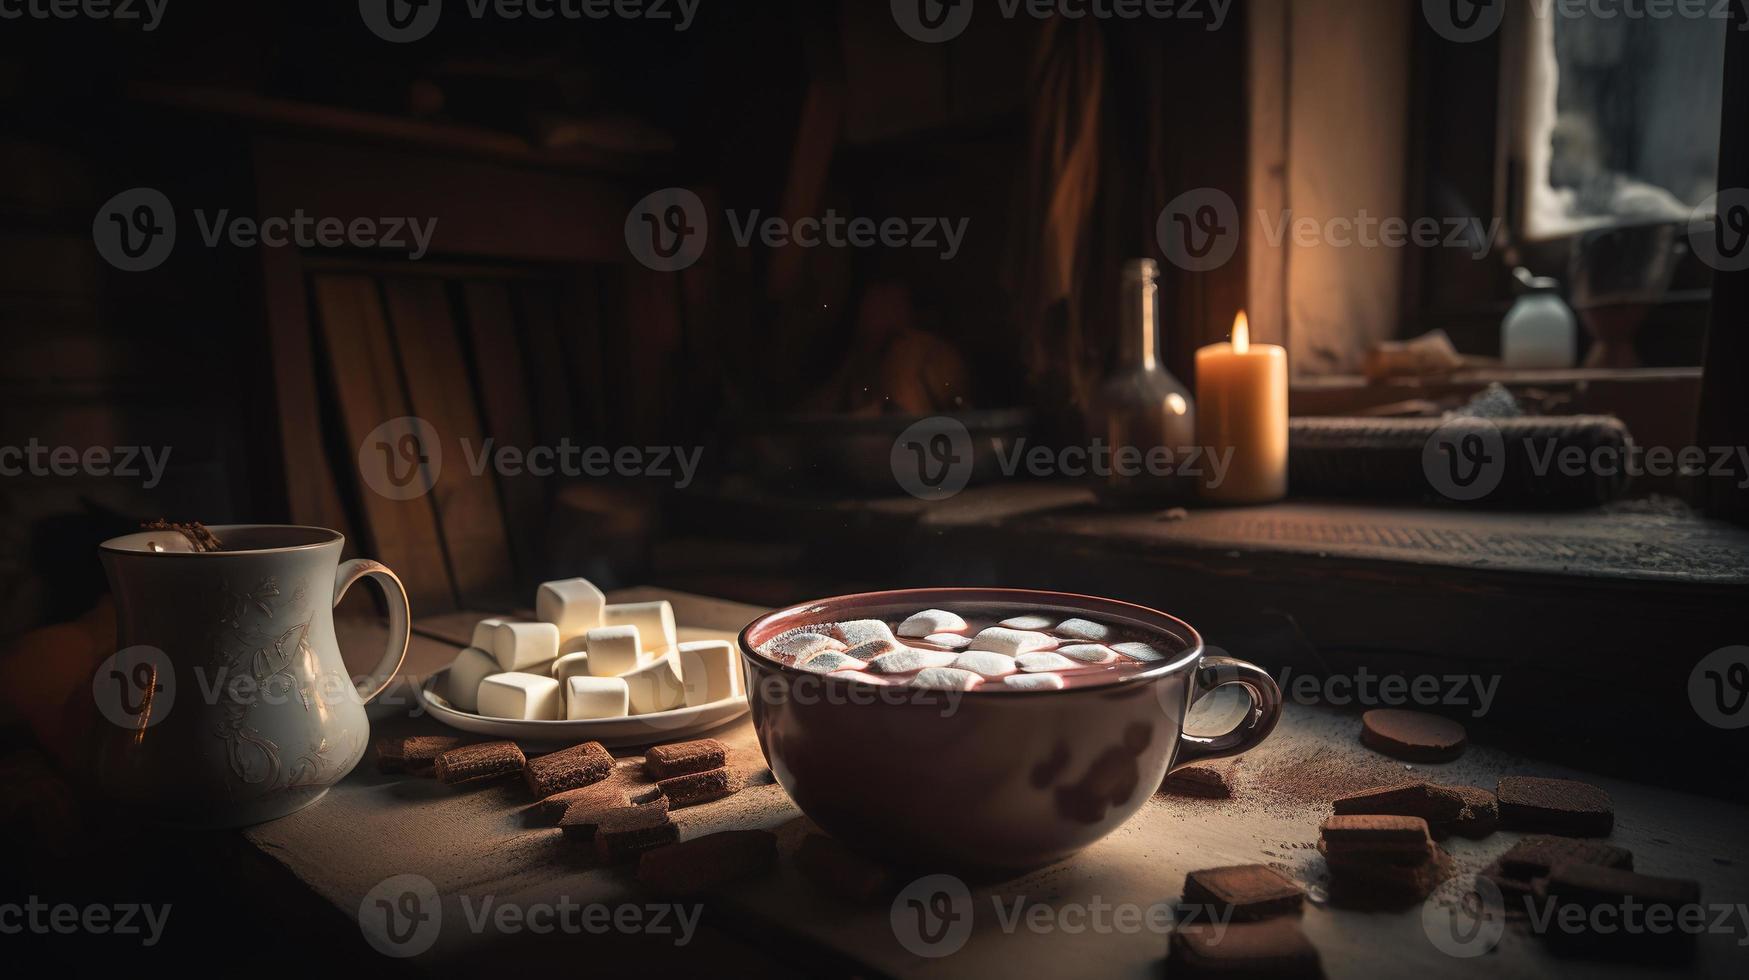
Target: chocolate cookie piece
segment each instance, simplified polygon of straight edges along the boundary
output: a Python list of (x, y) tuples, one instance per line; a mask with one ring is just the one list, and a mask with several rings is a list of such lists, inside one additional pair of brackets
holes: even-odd
[(743, 780), (727, 767), (659, 780), (657, 786), (672, 808), (680, 808), (719, 799), (739, 791), (744, 785)]
[(1206, 799), (1225, 799), (1233, 796), (1234, 768), (1230, 762), (1192, 763), (1174, 770), (1166, 776), (1160, 787), (1160, 791), (1175, 795)]
[[(597, 827), (610, 815), (634, 807), (620, 787), (604, 783), (584, 788), (579, 794), (571, 797), (563, 812), (557, 819), (557, 826), (568, 835), (591, 840)], [(658, 799), (661, 805), (655, 812), (666, 813), (666, 801)]]
[(1625, 870), (1633, 870), (1633, 858), (1630, 851), (1595, 840), (1542, 836), (1533, 836), (1522, 839), (1498, 859), (1501, 870), (1513, 878), (1527, 880), (1548, 876), (1554, 865), (1569, 861)]
[(465, 743), (464, 738), (449, 736), (413, 736), (407, 737), (378, 739), (376, 743), (379, 771), (386, 773), (408, 773), (418, 775), (433, 775), (436, 757)]
[(777, 860), (776, 836), (762, 829), (719, 832), (646, 852), (640, 858), (637, 873), (639, 881), (666, 895), (696, 895), (771, 867)]
[(613, 811), (600, 816), (594, 835), (594, 843), (599, 857), (606, 863), (616, 863), (630, 859), (648, 850), (677, 842), (679, 828), (669, 819), (667, 801), (659, 799), (651, 803)]
[(1508, 776), (1500, 779), (1496, 790), (1502, 823), (1508, 829), (1534, 831), (1573, 837), (1603, 837), (1611, 834), (1614, 819), (1613, 806), (1607, 793), (1592, 785), (1570, 780), (1523, 776)]
[(1461, 798), (1465, 805), (1458, 817), (1442, 826), (1440, 831), (1472, 839), (1481, 839), (1491, 834), (1498, 828), (1500, 821), (1499, 800), (1493, 792), (1476, 787), (1464, 786), (1447, 787)]
[(1326, 819), (1321, 827), (1320, 849), (1331, 862), (1350, 861), (1355, 863), (1413, 865), (1426, 860), (1433, 847), (1426, 821), (1418, 816), (1354, 814), (1350, 815), (1336, 815)]
[(521, 771), (526, 761), (523, 753), (513, 741), (495, 741), (462, 746), (446, 751), (437, 757), (434, 764), (434, 772), (437, 778), (446, 784), (454, 785), (505, 777)]
[(701, 739), (652, 747), (646, 754), (644, 764), (649, 777), (655, 781), (720, 768), (727, 763), (727, 747), (717, 739)]
[(1383, 754), (1408, 761), (1433, 762), (1449, 761), (1459, 757), (1467, 744), (1467, 732), (1461, 724), (1439, 716), (1421, 712), (1396, 709), (1372, 709), (1363, 714), (1361, 740), (1364, 745)]
[(1341, 797), (1332, 802), (1335, 814), (1377, 814), (1414, 816), (1424, 818), (1431, 827), (1459, 819), (1465, 807), (1465, 801), (1455, 789), (1421, 781), (1371, 789)]
[(590, 785), (605, 779), (614, 772), (614, 761), (610, 753), (599, 742), (586, 742), (569, 748), (528, 760), (524, 768), (525, 779), (531, 791), (537, 796), (544, 798), (557, 793)]
[(1217, 977), (1322, 978), (1323, 974), (1317, 951), (1303, 933), (1297, 920), (1292, 918), (1277, 918), (1253, 923), (1234, 923), (1219, 927), (1209, 924), (1191, 924), (1175, 929), (1171, 935), (1168, 959), (1168, 973), (1174, 977)]
[(1266, 865), (1241, 865), (1206, 869), (1190, 872), (1185, 879), (1182, 901), (1185, 905), (1200, 906), (1213, 918), (1231, 917), (1243, 921), (1253, 921), (1301, 911), (1305, 891), (1297, 884)]

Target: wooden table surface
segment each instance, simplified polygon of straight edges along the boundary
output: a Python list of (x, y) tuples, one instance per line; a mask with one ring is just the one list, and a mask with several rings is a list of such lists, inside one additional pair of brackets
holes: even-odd
[[(778, 833), (783, 859), (771, 874), (737, 884), (705, 903), (710, 926), (737, 934), (775, 959), (807, 971), (926, 976), (996, 975), (1157, 976), (1168, 940), (1164, 933), (1113, 914), (1121, 906), (1141, 910), (1177, 900), (1187, 871), (1235, 863), (1267, 862), (1307, 885), (1314, 897), (1302, 921), (1331, 978), (1384, 975), (1530, 977), (1577, 972), (1601, 976), (1650, 976), (1660, 971), (1631, 965), (1554, 959), (1538, 940), (1514, 926), (1490, 954), (1467, 960), (1443, 953), (1429, 940), (1422, 907), (1387, 914), (1338, 910), (1319, 902), (1327, 878), (1315, 842), (1335, 783), (1359, 790), (1394, 778), (1407, 767), (1360, 747), (1356, 714), (1290, 704), (1275, 735), (1239, 763), (1239, 790), (1232, 801), (1197, 801), (1156, 793), (1125, 826), (1070, 860), (1005, 882), (970, 883), (972, 930), (963, 947), (940, 958), (919, 956), (896, 939), (888, 903), (854, 907), (817, 892), (787, 858), (812, 826), (769, 778), (746, 717), (713, 733), (733, 748), (732, 762), (766, 777), (732, 798), (676, 812), (683, 840), (724, 829), (765, 828)], [(410, 961), (414, 967), (441, 971), (474, 960), (503, 967), (531, 957), (592, 951), (605, 940), (592, 936), (556, 936), (470, 925), (485, 900), (527, 908), (561, 902), (646, 905), (658, 899), (641, 891), (627, 870), (597, 867), (585, 850), (534, 818), (520, 783), (459, 792), (426, 779), (380, 775), (370, 755), (317, 806), (245, 832), (246, 839), (351, 920), (374, 886), (395, 874), (429, 878), (442, 898), (444, 925), (433, 948)], [(1633, 850), (1637, 871), (1699, 880), (1704, 904), (1749, 903), (1749, 808), (1543, 765), (1477, 745), (1455, 763), (1415, 767), (1434, 780), (1491, 787), (1500, 775), (1516, 773), (1586, 778), (1609, 791), (1618, 811), (1613, 843)], [(645, 588), (613, 594), (613, 602), (665, 597), (673, 603), (685, 638), (729, 637), (760, 611), (750, 606)], [(410, 683), (445, 665), (472, 630), (473, 613), (422, 621), (405, 669)], [(1434, 896), (1434, 922), (1468, 889), (1471, 875), (1521, 836), (1501, 831), (1481, 841), (1447, 841), (1460, 873)], [(1729, 934), (1702, 935), (1691, 975), (1741, 975), (1749, 947), (1749, 921), (1733, 916)], [(376, 734), (442, 733), (443, 726), (411, 709), (403, 687), (372, 708)], [(342, 648), (366, 651), (378, 626), (354, 623), (343, 629)], [(658, 949), (672, 937), (646, 937), (642, 950)], [(1045, 906), (1016, 920), (1015, 909)]]

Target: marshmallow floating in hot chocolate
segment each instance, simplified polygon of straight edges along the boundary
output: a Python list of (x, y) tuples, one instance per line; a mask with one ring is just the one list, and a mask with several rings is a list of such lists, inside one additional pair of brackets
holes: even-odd
[(935, 633), (958, 633), (968, 628), (966, 621), (956, 613), (937, 609), (931, 609), (916, 613), (905, 619), (896, 630), (897, 636), (914, 638), (925, 637)]
[(830, 635), (843, 642), (847, 647), (854, 647), (873, 640), (883, 640), (895, 643), (896, 638), (890, 626), (882, 620), (867, 619), (832, 624), (829, 628)]
[(987, 678), (1003, 676), (1015, 672), (1019, 669), (1015, 658), (998, 653), (973, 649), (961, 654), (948, 666), (973, 672)]
[(952, 652), (923, 650), (911, 648), (901, 648), (870, 659), (867, 668), (872, 674), (893, 674), (910, 673), (932, 667), (946, 667), (954, 662), (958, 655)]
[(910, 684), (915, 687), (944, 690), (970, 690), (982, 684), (985, 679), (980, 675), (971, 671), (950, 667), (928, 668), (921, 671), (911, 680)]
[(1056, 625), (1052, 632), (1062, 638), (1091, 641), (1103, 641), (1112, 635), (1111, 627), (1082, 618), (1070, 618)]
[(1037, 650), (1048, 650), (1058, 645), (1058, 641), (1047, 633), (998, 626), (985, 629), (975, 636), (968, 650), (993, 652), (1011, 657)]
[(1021, 690), (1056, 690), (1066, 688), (1066, 682), (1062, 676), (1054, 673), (1033, 673), (1031, 674), (1014, 674), (1003, 678), (1003, 683), (1008, 687)]
[(847, 648), (841, 641), (823, 634), (811, 632), (797, 632), (778, 637), (768, 644), (765, 653), (774, 659), (793, 664), (797, 664), (823, 652), (842, 652)]
[(925, 642), (951, 650), (962, 650), (970, 646), (972, 642), (972, 638), (955, 633), (932, 633), (923, 638)]
[(867, 666), (864, 661), (836, 652), (823, 652), (799, 665), (802, 670), (818, 674), (826, 674), (843, 670), (860, 670)]

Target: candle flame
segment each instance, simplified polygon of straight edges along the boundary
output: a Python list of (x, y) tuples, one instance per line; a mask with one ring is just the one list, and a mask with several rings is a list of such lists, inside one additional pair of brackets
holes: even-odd
[(1233, 327), (1231, 344), (1235, 353), (1243, 353), (1247, 352), (1249, 345), (1248, 319), (1246, 314), (1242, 309), (1236, 316)]

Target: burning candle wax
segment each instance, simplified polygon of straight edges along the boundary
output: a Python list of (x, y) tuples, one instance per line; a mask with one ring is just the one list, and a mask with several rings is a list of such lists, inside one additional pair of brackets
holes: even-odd
[(1247, 318), (1242, 310), (1236, 318), (1230, 343), (1217, 343), (1198, 349), (1196, 356), (1199, 444), (1216, 457), (1232, 454), (1223, 480), (1214, 481), (1212, 467), (1202, 481), (1201, 497), (1213, 503), (1250, 504), (1281, 500), (1287, 490), (1288, 414), (1288, 374), (1285, 348), (1275, 345), (1249, 343)]

